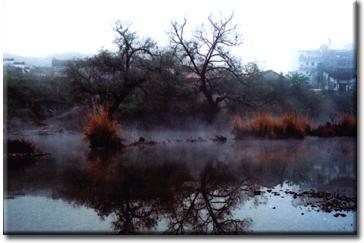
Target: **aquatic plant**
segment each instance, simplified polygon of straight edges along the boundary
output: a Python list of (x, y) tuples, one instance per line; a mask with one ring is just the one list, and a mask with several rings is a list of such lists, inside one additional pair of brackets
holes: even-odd
[(280, 117), (280, 126), (278, 127), (281, 127), (282, 134), (278, 134), (278, 136), (287, 137), (291, 137), (302, 138), (306, 136), (310, 131), (311, 129), (310, 120), (306, 117), (299, 116), (295, 114), (286, 114)]
[(286, 114), (276, 117), (269, 115), (261, 113), (251, 119), (247, 119), (243, 120), (240, 116), (236, 116), (232, 118), (233, 127), (232, 132), (237, 138), (241, 138), (245, 136), (254, 136), (272, 138), (290, 138), (288, 137), (302, 138), (306, 136), (310, 130), (310, 122), (308, 118), (299, 116), (295, 114)]
[(35, 146), (32, 142), (28, 141), (23, 138), (20, 138), (12, 140), (7, 140), (7, 153), (10, 154), (33, 154), (37, 152), (37, 150)]
[(344, 136), (356, 136), (357, 126), (356, 117), (348, 114), (342, 114), (340, 119), (336, 122), (327, 122), (318, 126), (318, 127), (312, 130), (310, 121), (307, 117), (303, 117), (296, 114), (284, 114), (280, 116), (274, 116), (261, 113), (250, 119), (243, 119), (239, 116), (234, 116), (232, 119), (232, 125), (233, 127), (232, 132), (238, 140), (239, 139), (248, 136), (253, 136), (271, 138), (303, 138), (308, 135), (313, 136), (325, 137)]
[(327, 122), (324, 124), (319, 125), (316, 129), (312, 130), (311, 134), (314, 136), (324, 137), (343, 136), (356, 136), (357, 126), (357, 124), (356, 117), (348, 114), (342, 114), (340, 120), (336, 122), (331, 123)]
[(342, 114), (341, 118), (339, 122), (335, 127), (336, 133), (339, 136), (356, 136), (357, 124), (357, 122), (356, 117), (348, 114)]
[(16, 138), (18, 139), (11, 140), (7, 140), (7, 146), (6, 150), (7, 150), (6, 159), (8, 163), (7, 164), (8, 168), (13, 169), (17, 168), (19, 166), (28, 165), (34, 162), (35, 158), (41, 156), (48, 155), (45, 153), (43, 153), (39, 150), (36, 147), (33, 143), (23, 138)]
[(103, 106), (95, 106), (89, 113), (87, 116), (86, 126), (84, 130), (84, 133), (88, 141), (91, 148), (96, 150), (96, 148), (100, 149), (116, 148), (122, 146), (120, 135), (121, 132), (118, 126), (117, 121), (113, 119), (108, 116), (108, 112), (106, 110)]

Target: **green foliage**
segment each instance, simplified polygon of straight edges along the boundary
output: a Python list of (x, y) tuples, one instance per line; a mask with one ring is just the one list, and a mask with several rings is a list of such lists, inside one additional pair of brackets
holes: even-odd
[(4, 88), (6, 96), (4, 101), (6, 105), (6, 109), (8, 118), (18, 117), (31, 118), (41, 120), (61, 112), (69, 108), (71, 98), (69, 84), (64, 78), (58, 78), (50, 76), (38, 76), (32, 72), (28, 73), (22, 73), (11, 71), (6, 71), (4, 74)]
[(290, 82), (293, 87), (298, 88), (302, 87), (303, 86), (308, 86), (308, 82), (309, 78), (306, 76), (300, 73), (295, 72), (293, 73), (289, 73), (286, 77)]

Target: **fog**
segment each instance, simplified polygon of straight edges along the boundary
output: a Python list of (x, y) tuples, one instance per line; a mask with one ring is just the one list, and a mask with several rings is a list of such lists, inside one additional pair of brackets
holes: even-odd
[(234, 49), (234, 54), (241, 57), (244, 62), (255, 61), (263, 70), (272, 69), (278, 72), (286, 72), (294, 69), (295, 51), (299, 49), (315, 49), (331, 41), (331, 48), (342, 48), (353, 43), (354, 31), (354, 1), (341, 0), (299, 1), (269, 0), (251, 1), (232, 0), (222, 1), (213, 0), (205, 1), (164, 1), (160, 0), (152, 1), (141, 0), (129, 1), (108, 0), (104, 1), (99, 0), (87, 1), (56, 0), (52, 1), (40, 0), (3, 0), (3, 52), (26, 56), (44, 56), (51, 53), (74, 52), (93, 54), (104, 48), (108, 49), (114, 48), (112, 42), (114, 35), (112, 28), (116, 20), (128, 21), (133, 23), (133, 30), (144, 36), (149, 36), (156, 40), (161, 46), (168, 44), (168, 38), (166, 33), (170, 28), (170, 23), (172, 19), (180, 20), (185, 16), (188, 20), (188, 27), (193, 28), (204, 22), (211, 13), (218, 16), (234, 12), (234, 22), (238, 24), (243, 37), (243, 46)]

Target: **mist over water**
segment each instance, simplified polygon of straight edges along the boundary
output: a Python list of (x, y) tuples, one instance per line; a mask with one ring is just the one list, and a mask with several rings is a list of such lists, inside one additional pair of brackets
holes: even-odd
[(357, 82), (354, 10), (358, 9), (358, 2), (342, 0), (303, 1), (275, 0), (242, 1), (238, 0), (182, 1), (136, 1), (4, 0), (3, 47), (4, 91), (4, 234), (246, 234), (357, 234)]
[[(203, 133), (162, 131), (150, 132), (138, 131), (138, 135), (158, 142), (157, 145), (125, 148), (122, 152), (109, 153), (90, 151), (79, 133), (67, 133), (55, 136), (32, 135), (28, 138), (44, 151), (52, 152), (50, 156), (42, 158), (33, 165), (8, 171), (5, 206), (5, 231), (9, 233), (37, 231), (41, 232), (70, 231), (108, 233), (112, 232), (155, 233), (172, 232), (177, 229), (173, 226), (184, 213), (181, 202), (190, 203), (195, 196), (200, 206), (192, 209), (198, 214), (211, 216), (205, 207), (210, 204), (217, 208), (225, 205), (223, 214), (220, 222), (228, 220), (239, 225), (239, 232), (353, 232), (356, 228), (355, 222), (356, 214), (351, 207), (351, 198), (355, 197), (356, 191), (355, 163), (356, 151), (353, 139), (341, 138), (333, 139), (307, 138), (303, 140), (288, 140), (248, 139), (237, 141), (229, 138), (226, 143), (217, 143), (207, 139), (208, 135)], [(200, 225), (204, 233), (216, 230), (209, 221), (192, 224), (187, 220), (182, 226), (185, 232), (194, 232), (194, 227)], [(337, 197), (346, 198), (344, 209), (330, 204)], [(127, 222), (129, 213), (140, 215), (142, 209), (146, 215)], [(189, 138), (199, 136), (207, 141), (203, 142), (186, 142)], [(51, 212), (53, 207), (58, 209), (47, 217), (38, 210)], [(221, 193), (225, 195), (220, 203), (213, 198)], [(124, 210), (124, 205), (133, 205), (130, 212)], [(204, 198), (205, 192), (210, 198), (207, 202)], [(91, 219), (93, 224), (83, 224)], [(322, 198), (323, 191), (329, 195)], [(24, 207), (25, 202), (33, 206)]]

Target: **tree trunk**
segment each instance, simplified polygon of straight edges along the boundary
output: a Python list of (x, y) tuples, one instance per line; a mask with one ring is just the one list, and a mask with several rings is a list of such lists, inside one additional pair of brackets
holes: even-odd
[(214, 101), (214, 100), (211, 94), (206, 90), (202, 90), (202, 91), (206, 98), (209, 106), (209, 109), (207, 111), (207, 119), (209, 123), (212, 123), (214, 121), (219, 110), (218, 103)]
[(219, 110), (217, 106), (218, 105), (213, 105), (215, 106), (210, 106), (210, 110), (209, 108), (207, 115), (207, 119), (208, 123), (212, 123), (214, 122)]
[(122, 101), (123, 100), (115, 100), (111, 106), (109, 107), (108, 112), (108, 116), (111, 120), (112, 119), (114, 114)]
[(111, 120), (112, 119), (114, 114), (117, 110), (119, 106), (132, 91), (131, 90), (128, 92), (124, 92), (116, 97), (115, 98), (113, 102), (109, 108), (108, 111), (108, 116)]

